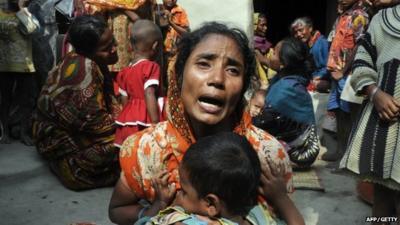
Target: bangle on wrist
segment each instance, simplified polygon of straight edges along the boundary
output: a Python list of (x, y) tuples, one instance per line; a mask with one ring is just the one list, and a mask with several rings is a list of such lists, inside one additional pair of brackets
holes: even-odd
[(372, 102), (379, 88), (377, 87), (375, 87), (371, 92), (369, 96), (369, 100)]

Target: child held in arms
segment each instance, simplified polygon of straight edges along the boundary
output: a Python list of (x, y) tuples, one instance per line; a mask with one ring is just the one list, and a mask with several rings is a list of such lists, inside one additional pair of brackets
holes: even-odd
[(179, 225), (256, 225), (285, 224), (282, 220), (272, 218), (263, 207), (257, 203), (259, 195), (268, 198), (287, 224), (304, 224), (303, 218), (287, 194), (283, 174), (284, 168), (271, 162), (262, 169), (256, 152), (245, 138), (234, 133), (225, 132), (199, 139), (195, 144), (190, 146), (183, 158), (179, 171), (181, 188), (177, 193), (174, 185), (168, 186), (168, 172), (163, 172), (153, 180), (157, 197), (169, 205), (176, 195), (176, 206), (170, 207), (162, 211), (158, 216), (152, 218), (145, 225), (161, 224), (166, 225), (172, 224)]

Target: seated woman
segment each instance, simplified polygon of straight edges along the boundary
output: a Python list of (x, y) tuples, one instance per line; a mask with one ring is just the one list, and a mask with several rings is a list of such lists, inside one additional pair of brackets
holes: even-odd
[(69, 40), (76, 51), (67, 54), (63, 60), (50, 74), (40, 94), (37, 105), (37, 109), (34, 115), (33, 135), (38, 152), (49, 162), (51, 169), (66, 187), (75, 190), (79, 190), (113, 185), (118, 178), (119, 173), (118, 160), (118, 151), (113, 146), (115, 129), (114, 118), (112, 112), (113, 105), (112, 92), (112, 83), (105, 82), (105, 76), (109, 76), (107, 65), (115, 63), (118, 58), (112, 33), (103, 19), (92, 16), (82, 16), (76, 18), (69, 29)]
[(313, 60), (306, 45), (299, 40), (292, 38), (287, 38), (277, 44), (275, 52), (271, 59), (271, 66), (279, 72), (273, 79), (270, 86), (267, 91), (263, 113), (253, 119), (254, 125), (268, 131), (278, 139), (287, 144), (287, 148), (291, 161), (302, 167), (308, 167), (314, 162), (319, 152), (318, 138), (315, 129), (315, 124), (312, 100), (307, 90), (307, 86), (310, 81), (313, 68)]
[[(178, 54), (172, 81), (167, 103), (168, 120), (129, 137), (123, 144), (120, 153), (121, 177), (114, 190), (109, 207), (109, 215), (112, 222), (119, 224), (132, 224), (140, 219), (153, 216), (168, 206), (167, 202), (156, 194), (151, 180), (163, 170), (167, 170), (170, 175), (168, 183), (180, 189), (178, 168), (185, 153), (190, 145), (200, 138), (224, 131), (237, 133), (246, 138), (257, 152), (262, 164), (266, 165), (267, 161), (284, 165), (286, 183), (288, 191), (292, 191), (292, 174), (288, 157), (283, 147), (274, 137), (252, 125), (250, 115), (244, 111), (244, 93), (248, 87), (251, 75), (254, 74), (254, 56), (248, 45), (248, 40), (244, 33), (237, 29), (231, 29), (222, 24), (214, 23), (207, 23), (197, 30), (187, 34), (182, 38), (178, 47)], [(143, 205), (145, 199), (148, 203)]]

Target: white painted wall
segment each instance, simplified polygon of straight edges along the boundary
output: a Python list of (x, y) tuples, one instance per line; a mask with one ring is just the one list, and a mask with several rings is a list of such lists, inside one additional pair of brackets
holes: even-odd
[[(177, 4), (181, 5), (186, 11), (188, 15), (190, 23), (191, 29), (195, 29), (205, 22), (210, 21), (215, 21), (227, 23), (230, 26), (238, 27), (245, 31), (248, 36), (251, 37), (253, 33), (252, 17), (253, 15), (253, 0), (199, 0), (201, 1), (193, 0), (178, 0)], [(162, 4), (162, 0), (156, 0), (161, 4)]]

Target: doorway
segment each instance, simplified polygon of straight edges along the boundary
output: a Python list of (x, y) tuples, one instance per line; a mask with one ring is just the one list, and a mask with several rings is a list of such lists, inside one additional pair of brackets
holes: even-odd
[(289, 35), (289, 27), (291, 22), (298, 17), (309, 16), (314, 22), (314, 28), (318, 30), (323, 34), (327, 36), (331, 29), (333, 23), (336, 18), (336, 9), (337, 1), (333, 0), (309, 0), (305, 1), (293, 0), (253, 0), (254, 7), (254, 11), (266, 14), (268, 18), (268, 27), (267, 36), (268, 40), (275, 44), (280, 40)]

